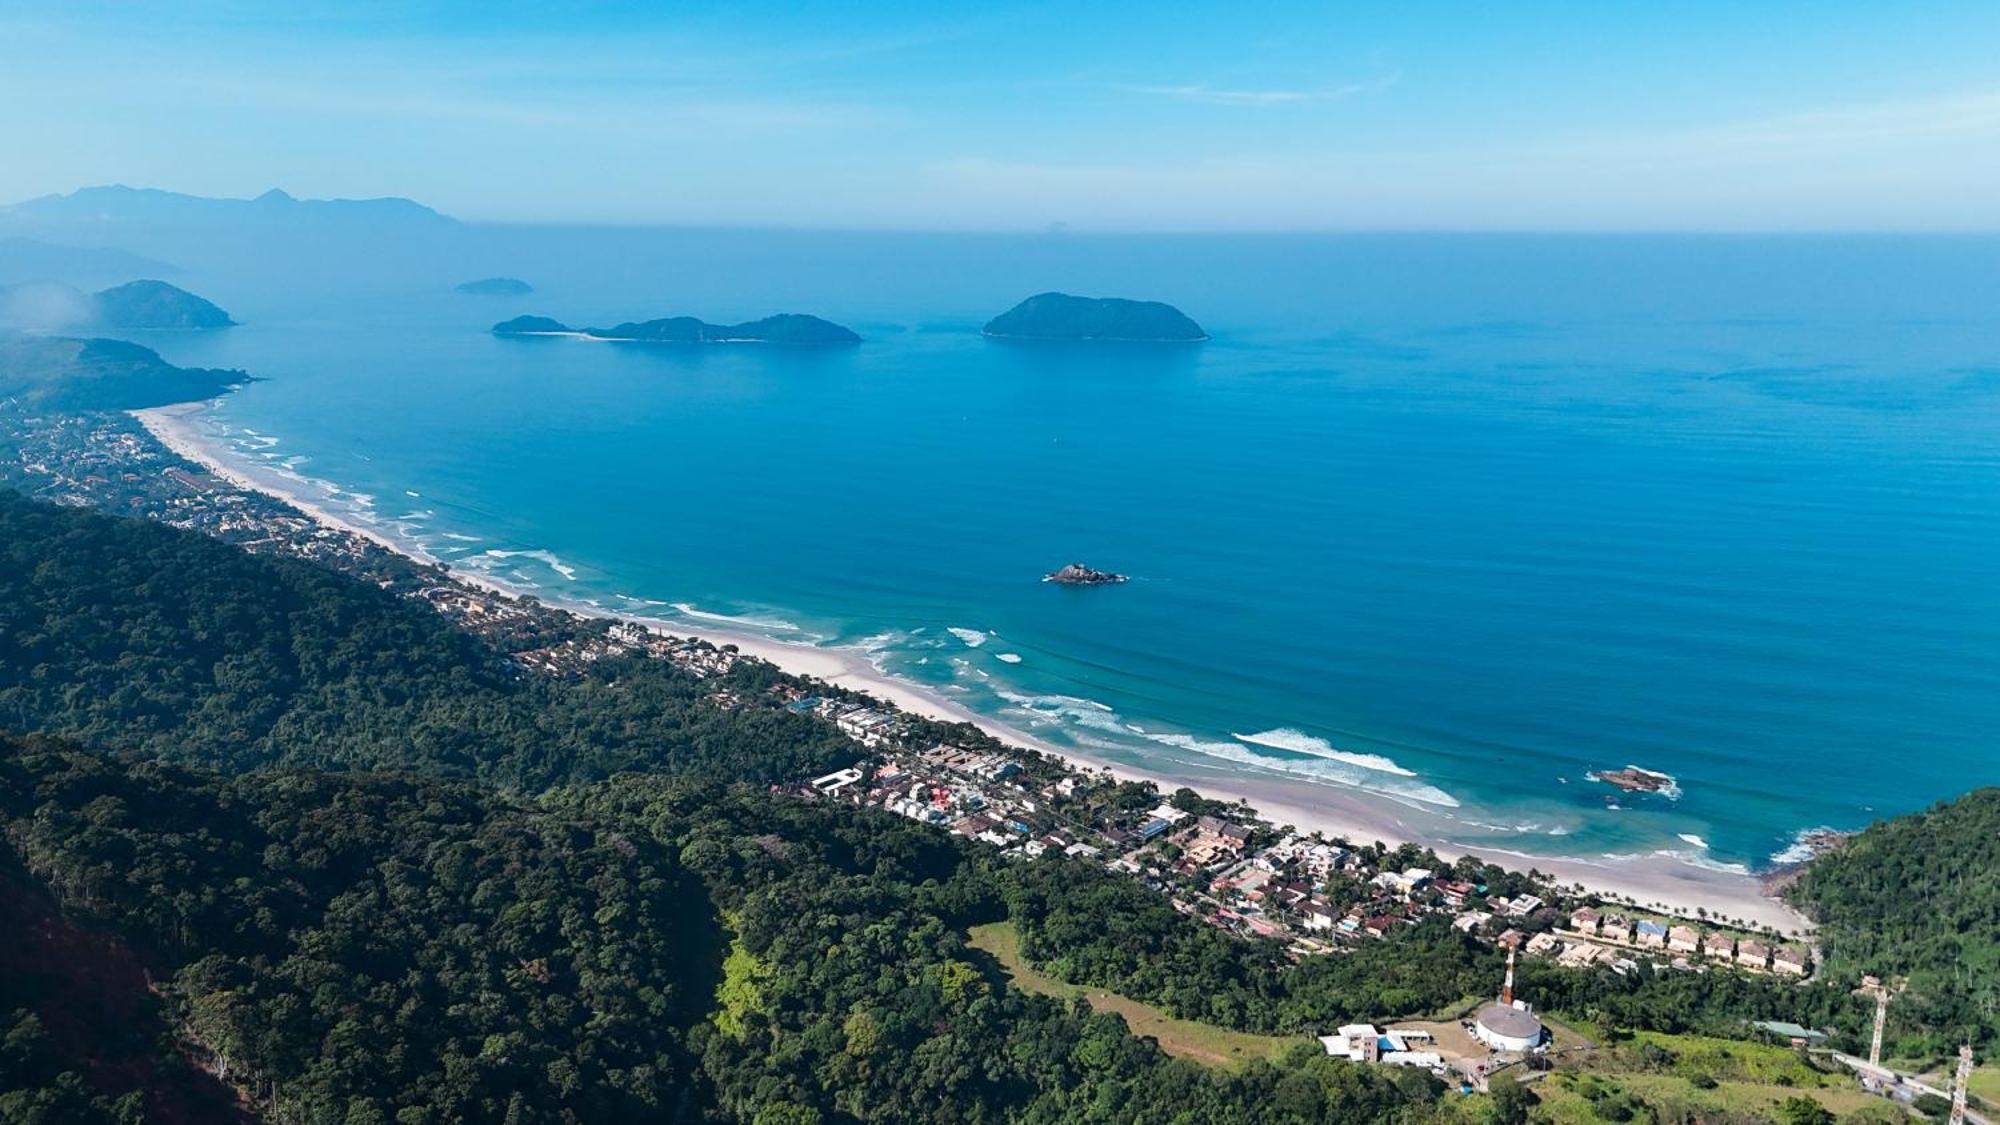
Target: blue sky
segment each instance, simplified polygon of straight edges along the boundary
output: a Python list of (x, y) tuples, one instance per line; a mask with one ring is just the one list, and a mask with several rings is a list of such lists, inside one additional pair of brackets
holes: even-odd
[(112, 181), (210, 194), (409, 195), (463, 218), (963, 229), (1273, 229), (2000, 230), (2000, 3), (1498, 3), (1201, 5), (1169, 3), (420, 4), (0, 3), (0, 129), (14, 151), (0, 166), (0, 201)]

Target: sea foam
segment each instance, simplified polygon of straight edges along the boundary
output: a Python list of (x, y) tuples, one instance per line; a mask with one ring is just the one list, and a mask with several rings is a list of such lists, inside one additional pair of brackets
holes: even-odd
[(511, 550), (493, 549), (485, 552), (483, 556), (497, 560), (503, 560), (515, 558), (529, 558), (540, 562), (567, 580), (574, 581), (577, 576), (576, 571), (553, 553), (544, 549), (523, 549)]
[(1416, 773), (1383, 756), (1339, 750), (1325, 740), (1288, 728), (1280, 728), (1249, 735), (1237, 733), (1231, 736), (1242, 742), (1343, 762), (1365, 769), (1406, 777), (1417, 777)]

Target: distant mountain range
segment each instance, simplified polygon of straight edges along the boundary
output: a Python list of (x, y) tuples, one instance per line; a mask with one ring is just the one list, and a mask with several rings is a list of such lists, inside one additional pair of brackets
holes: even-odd
[(108, 185), (80, 189), (71, 193), (46, 195), (0, 208), (0, 220), (30, 225), (84, 224), (102, 226), (152, 222), (180, 224), (320, 224), (358, 222), (450, 226), (456, 221), (422, 204), (400, 197), (361, 199), (298, 199), (277, 188), (251, 199), (203, 197), (155, 189)]
[(178, 266), (111, 247), (92, 247), (63, 245), (27, 237), (0, 237), (0, 283), (42, 281), (89, 287), (105, 285), (140, 277), (171, 276), (180, 272)]

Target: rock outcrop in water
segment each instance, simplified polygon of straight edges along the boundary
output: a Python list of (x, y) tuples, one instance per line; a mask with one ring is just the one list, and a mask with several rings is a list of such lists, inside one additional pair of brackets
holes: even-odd
[(1680, 792), (1676, 779), (1667, 774), (1629, 765), (1625, 769), (1594, 772), (1586, 775), (1589, 780), (1609, 785), (1627, 792), (1656, 793), (1671, 798), (1678, 797)]
[(1013, 339), (1126, 342), (1199, 342), (1209, 338), (1198, 324), (1174, 307), (1161, 302), (1108, 298), (1087, 298), (1052, 291), (1031, 297), (985, 324), (983, 335)]
[(533, 287), (524, 280), (508, 277), (492, 277), (464, 282), (454, 287), (454, 291), (461, 294), (484, 296), (516, 296), (534, 293)]
[(1079, 563), (1070, 563), (1044, 576), (1044, 581), (1061, 584), (1090, 586), (1122, 583), (1128, 581), (1127, 576), (1095, 569)]

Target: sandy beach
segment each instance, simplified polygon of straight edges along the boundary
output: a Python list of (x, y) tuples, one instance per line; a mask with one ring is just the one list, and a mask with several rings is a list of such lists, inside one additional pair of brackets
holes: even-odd
[[(865, 693), (910, 713), (943, 721), (968, 723), (1004, 742), (1054, 756), (1128, 780), (1150, 781), (1167, 791), (1189, 785), (1211, 798), (1249, 803), (1275, 822), (1358, 842), (1422, 843), (1451, 860), (1466, 851), (1431, 837), (1406, 822), (1393, 802), (1316, 787), (1309, 793), (1277, 780), (1247, 776), (1223, 782), (1179, 778), (1096, 759), (971, 710), (918, 684), (883, 673), (858, 649), (788, 643), (753, 633), (613, 611), (543, 598), (579, 614), (630, 621), (664, 633), (730, 646), (789, 672)], [(1565, 884), (1580, 884), (1602, 895), (1691, 915), (1696, 911), (1798, 934), (1810, 928), (1804, 918), (1780, 901), (1764, 895), (1757, 877), (1692, 865), (1664, 856), (1592, 859), (1536, 855), (1481, 847), (1478, 856), (1516, 868), (1534, 868)], [(310, 495), (310, 482), (285, 470), (230, 459), (195, 421), (212, 403), (190, 403), (131, 412), (164, 447), (236, 486), (285, 502), (323, 525), (355, 535), (426, 564), (450, 567), (412, 542), (404, 542), (329, 510)], [(523, 593), (481, 574), (451, 570), (456, 579), (512, 597)]]

